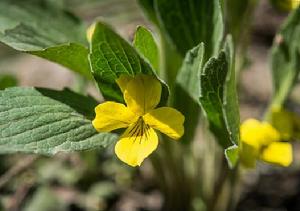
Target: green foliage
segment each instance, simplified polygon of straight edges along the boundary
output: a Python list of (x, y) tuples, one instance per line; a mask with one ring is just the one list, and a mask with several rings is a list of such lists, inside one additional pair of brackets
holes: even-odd
[(204, 45), (203, 43), (199, 44), (199, 45), (187, 52), (186, 56), (184, 60), (181, 68), (179, 71), (176, 81), (185, 92), (196, 102), (199, 102), (200, 90), (200, 76), (203, 65), (204, 56), (205, 48), (204, 50)]
[(223, 32), (224, 28), (223, 23), (222, 12), (219, 0), (213, 0), (209, 1), (205, 0), (193, 0), (189, 1), (175, 0), (171, 1), (167, 0), (155, 0), (154, 3), (159, 21), (161, 26), (175, 45), (178, 51), (184, 56), (188, 50), (190, 50), (201, 42), (204, 42), (206, 50), (205, 53), (205, 58), (209, 58), (211, 55), (215, 55), (219, 50), (223, 36)]
[[(138, 53), (129, 43), (122, 38), (107, 25), (101, 22), (97, 22), (93, 33), (90, 48), (90, 53), (89, 57), (92, 70), (92, 72), (104, 97), (107, 99), (112, 99), (116, 101), (122, 102), (123, 98), (122, 94), (115, 81), (119, 77), (124, 74), (133, 76), (142, 73), (144, 74), (155, 75), (154, 71), (151, 67)], [(168, 89), (166, 85), (162, 81), (163, 89), (162, 100), (165, 101), (168, 95)]]
[(149, 30), (144, 27), (140, 26), (139, 26), (136, 31), (133, 43), (135, 45), (134, 46), (143, 57), (143, 58), (151, 64), (153, 68), (157, 72), (159, 71), (159, 67), (160, 61), (159, 63), (160, 56), (158, 47), (152, 34)]
[[(177, 0), (173, 1), (154, 1), (155, 8), (160, 21), (160, 26), (179, 51), (181, 55), (185, 55), (185, 59), (180, 69), (176, 79), (174, 106), (180, 110), (185, 115), (186, 119), (185, 125), (186, 131), (183, 139), (191, 141), (193, 139), (198, 122), (200, 110), (199, 105), (200, 74), (203, 64), (205, 64), (210, 57), (215, 55), (219, 51), (223, 35), (224, 26), (223, 22), (222, 13), (219, 0), (208, 1), (202, 0), (198, 1), (194, 0), (185, 2)], [(172, 64), (177, 58), (167, 58), (167, 61)], [(193, 48), (201, 42), (203, 42), (205, 46), (205, 52), (203, 46)], [(168, 75), (172, 75), (177, 71), (167, 70)], [(169, 51), (166, 56), (172, 55)]]
[(273, 83), (273, 87), (274, 91), (273, 95), (272, 106), (281, 107), (287, 98), (290, 92), (294, 86), (298, 78), (299, 73), (300, 69), (300, 44), (299, 40), (300, 34), (300, 7), (291, 13), (277, 35), (271, 51), (271, 60)]
[(231, 35), (227, 36), (224, 48), (228, 65), (228, 67), (226, 79), (224, 84), (223, 99), (223, 114), (225, 119), (226, 125), (230, 138), (231, 142), (235, 144), (239, 144), (240, 119), (239, 113), (240, 115), (239, 107), (237, 89), (236, 83), (235, 68), (235, 57), (234, 48), (231, 36), (229, 36)]
[(14, 76), (10, 75), (0, 75), (0, 90), (2, 90), (6, 88), (16, 86), (18, 81), (17, 80)]
[(204, 44), (202, 43), (197, 46), (189, 51), (187, 53), (182, 65), (177, 76), (176, 81), (175, 91), (176, 95), (174, 101), (176, 108), (180, 110), (185, 116), (185, 133), (182, 139), (187, 143), (192, 141), (198, 124), (200, 109), (199, 105), (200, 87), (200, 76), (201, 70), (203, 66), (204, 52)]
[[(238, 105), (235, 78), (234, 58), (233, 47), (231, 37), (228, 37), (224, 49), (219, 54), (217, 58), (211, 58), (205, 65), (200, 77), (200, 102), (209, 122), (211, 130), (216, 137), (220, 145), (225, 149), (239, 144), (239, 126), (240, 122), (239, 117), (239, 109)], [(232, 157), (226, 153), (228, 158)], [(233, 160), (231, 164), (237, 163)]]
[[(236, 45), (241, 42), (245, 42), (246, 41), (241, 39), (245, 39), (245, 36), (248, 36), (249, 32), (248, 30), (249, 26), (252, 22), (252, 18), (253, 11), (258, 1), (256, 0), (246, 0), (242, 1), (238, 0), (226, 0), (225, 9), (226, 7), (226, 20), (230, 34), (232, 34), (233, 38), (234, 41)], [(248, 41), (247, 39), (246, 42)]]
[(233, 145), (225, 149), (224, 153), (227, 161), (230, 168), (234, 168), (236, 166), (239, 159), (240, 148), (237, 145)]
[(80, 101), (87, 102), (91, 102), (91, 99), (78, 95), (67, 90), (61, 92), (42, 89), (26, 88), (10, 88), (0, 92), (0, 153), (7, 153), (20, 152), (44, 154), (54, 154), (60, 151), (71, 151), (91, 149), (101, 147), (105, 147), (114, 142), (116, 135), (108, 133), (97, 133), (89, 120), (82, 115), (84, 113), (90, 114), (89, 108), (91, 109), (90, 105), (83, 106), (75, 105)]
[(74, 92), (68, 89), (64, 89), (63, 91), (52, 90), (43, 88), (37, 88), (35, 89), (43, 95), (52, 99), (60, 102), (70, 107), (82, 115), (86, 118), (90, 120), (94, 119), (95, 115), (94, 109), (99, 103), (93, 98), (89, 96), (84, 96)]
[(30, 53), (60, 64), (88, 78), (91, 78), (90, 70), (87, 57), (88, 57), (88, 50), (86, 46), (85, 35), (85, 28), (81, 21), (72, 14), (57, 7), (45, 0), (28, 0), (18, 1), (2, 0), (0, 3), (0, 41), (13, 48), (19, 51)]

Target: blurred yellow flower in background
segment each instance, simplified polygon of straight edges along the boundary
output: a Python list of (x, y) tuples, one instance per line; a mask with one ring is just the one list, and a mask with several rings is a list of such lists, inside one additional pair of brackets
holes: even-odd
[(99, 105), (95, 108), (96, 116), (93, 122), (93, 126), (100, 132), (109, 132), (116, 129), (123, 128), (127, 128), (115, 146), (115, 152), (119, 159), (131, 166), (141, 165), (144, 159), (150, 155), (158, 146), (158, 137), (154, 129), (158, 130), (174, 139), (178, 139), (183, 135), (184, 131), (183, 122), (184, 124), (184, 117), (178, 110), (168, 107), (162, 107), (155, 109), (155, 107), (159, 104), (161, 96), (161, 84), (155, 77), (146, 75), (139, 75), (134, 77), (122, 76), (117, 80), (117, 82), (123, 94), (126, 105), (110, 101), (105, 102)]
[(257, 159), (273, 164), (281, 165), (285, 167), (289, 166), (292, 162), (293, 157), (292, 148), (291, 144), (287, 142), (281, 142), (281, 135), (272, 125), (267, 122), (261, 122), (257, 120), (253, 119), (248, 119), (242, 124), (240, 129), (241, 139), (241, 148), (240, 155), (242, 164), (246, 167), (251, 168), (255, 167)]
[(277, 8), (283, 11), (290, 11), (294, 9), (297, 9), (298, 8), (300, 4), (300, 0), (271, 0), (272, 4)]

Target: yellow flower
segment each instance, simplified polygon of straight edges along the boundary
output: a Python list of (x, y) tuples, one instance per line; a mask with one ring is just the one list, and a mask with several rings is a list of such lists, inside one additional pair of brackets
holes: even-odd
[(158, 137), (154, 129), (158, 130), (174, 139), (178, 139), (183, 135), (184, 131), (183, 122), (184, 124), (184, 116), (178, 111), (169, 107), (162, 107), (155, 109), (160, 101), (162, 88), (160, 82), (152, 76), (144, 75), (139, 75), (135, 77), (121, 76), (117, 81), (117, 82), (123, 94), (126, 105), (110, 101), (100, 104), (95, 108), (96, 116), (93, 122), (93, 126), (100, 132), (109, 132), (116, 129), (123, 128), (127, 128), (115, 146), (115, 152), (119, 159), (131, 166), (141, 165), (144, 159), (150, 155), (158, 146)]
[(279, 132), (270, 124), (266, 122), (260, 122), (254, 119), (247, 119), (241, 126), (240, 131), (242, 144), (240, 154), (242, 164), (246, 167), (255, 167), (256, 159), (259, 159), (269, 163), (275, 164), (287, 167), (292, 163), (292, 147), (290, 143), (284, 142), (280, 142), (281, 137)]
[(298, 8), (300, 4), (300, 0), (272, 0), (273, 5), (279, 9), (285, 11), (290, 11), (294, 9), (297, 9)]

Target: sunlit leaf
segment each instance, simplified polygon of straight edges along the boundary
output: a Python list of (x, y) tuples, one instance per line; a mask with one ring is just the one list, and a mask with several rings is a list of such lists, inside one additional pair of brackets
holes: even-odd
[(169, 1), (171, 0), (155, 0), (155, 6), (157, 14), (159, 18), (160, 24), (169, 37), (173, 42), (180, 53), (184, 56), (188, 50), (190, 50), (201, 42), (204, 42), (206, 50), (205, 52), (206, 56), (204, 57), (208, 58), (212, 55), (215, 55), (219, 50), (223, 36), (223, 23), (222, 12), (219, 0), (191, 0), (187, 1), (177, 0)]
[(24, 0), (20, 1), (2, 0), (0, 2), (0, 41), (13, 48), (19, 51), (36, 55), (46, 59), (60, 64), (74, 71), (83, 75), (88, 78), (91, 78), (90, 70), (88, 62), (88, 53), (87, 44), (85, 40), (85, 28), (81, 21), (69, 12), (57, 7), (46, 0)]
[[(239, 127), (240, 123), (239, 114), (239, 110), (235, 78), (234, 57), (233, 47), (231, 37), (228, 37), (224, 48), (219, 54), (217, 58), (211, 58), (205, 65), (200, 77), (200, 102), (203, 109), (209, 122), (210, 129), (215, 136), (221, 146), (225, 149), (239, 144)], [(233, 156), (227, 156), (227, 158), (231, 158)], [(233, 159), (232, 164), (236, 163)]]
[[(17, 88), (9, 88), (0, 92), (0, 153), (7, 153), (20, 152), (44, 154), (54, 154), (61, 151), (73, 151), (90, 149), (108, 146), (116, 140), (116, 135), (109, 133), (97, 133), (93, 127), (90, 120), (81, 114), (91, 114), (92, 104), (83, 107), (84, 101), (87, 104), (94, 101), (89, 98), (77, 94), (67, 90), (63, 91), (52, 91), (44, 89), (26, 88)], [(76, 104), (82, 100), (82, 104)]]
[[(90, 53), (89, 57), (92, 70), (94, 77), (97, 82), (103, 96), (107, 99), (112, 99), (116, 101), (122, 102), (123, 98), (120, 90), (117, 85), (115, 80), (122, 75), (130, 75), (132, 76), (140, 74), (156, 75), (154, 70), (153, 70), (148, 62), (146, 62), (132, 46), (115, 32), (112, 28), (105, 24), (100, 22), (97, 22), (94, 29), (90, 46)], [(166, 85), (162, 81), (163, 88), (162, 101), (166, 101), (168, 94), (168, 89)]]
[(144, 58), (146, 60), (151, 64), (154, 70), (159, 71), (159, 60), (160, 56), (158, 47), (154, 38), (151, 32), (147, 29), (141, 26), (139, 26), (136, 31), (133, 43), (135, 48), (138, 50), (138, 51)]

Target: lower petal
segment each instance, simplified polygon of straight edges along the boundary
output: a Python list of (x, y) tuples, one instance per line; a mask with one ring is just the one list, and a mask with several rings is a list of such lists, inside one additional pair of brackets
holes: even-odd
[(125, 132), (115, 146), (115, 152), (119, 159), (131, 166), (135, 167), (136, 166), (140, 166), (144, 159), (150, 155), (158, 146), (158, 137), (155, 131), (151, 128), (143, 123), (144, 124), (132, 124)]
[(261, 153), (261, 158), (263, 161), (279, 165), (286, 167), (289, 166), (292, 162), (293, 158), (292, 147), (290, 143), (282, 142), (274, 142), (270, 144), (269, 144), (267, 148), (263, 150), (262, 155)]
[(132, 76), (126, 75), (121, 75), (116, 81), (118, 85), (122, 92), (122, 94), (125, 90), (128, 84), (133, 78)]

